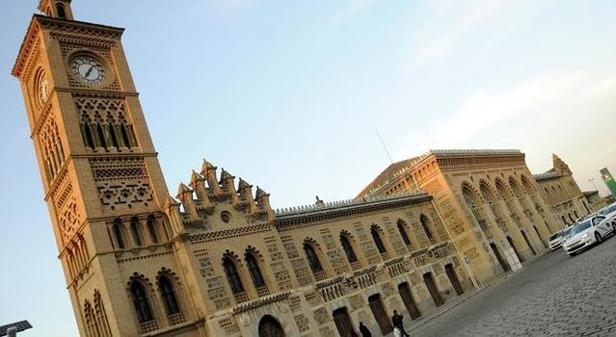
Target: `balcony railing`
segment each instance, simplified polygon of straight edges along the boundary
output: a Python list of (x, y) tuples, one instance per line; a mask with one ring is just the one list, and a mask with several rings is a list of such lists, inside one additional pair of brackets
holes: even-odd
[(167, 319), (170, 326), (178, 324), (180, 324), (186, 321), (184, 314), (181, 312), (173, 314), (167, 316)]
[(150, 332), (155, 331), (159, 329), (158, 322), (155, 320), (149, 320), (151, 321), (141, 322), (140, 325), (140, 329), (142, 334), (144, 334)]
[(266, 296), (270, 294), (268, 287), (265, 285), (261, 286), (256, 288), (258, 297), (261, 297)]
[(245, 291), (240, 291), (242, 292), (234, 293), (234, 297), (236, 301), (237, 304), (245, 302), (249, 300), (248, 296)]
[(372, 266), (355, 272), (353, 276), (355, 282), (360, 288), (364, 289), (369, 287), (375, 285), (378, 281), (376, 273), (376, 266)]
[(336, 276), (336, 277), (317, 283), (316, 287), (323, 299), (327, 302), (333, 300), (337, 298), (345, 295), (346, 291), (346, 279), (342, 276)]
[(386, 262), (385, 264), (389, 273), (391, 277), (394, 277), (402, 274), (407, 272), (406, 268), (403, 263), (404, 259), (403, 257), (399, 257)]

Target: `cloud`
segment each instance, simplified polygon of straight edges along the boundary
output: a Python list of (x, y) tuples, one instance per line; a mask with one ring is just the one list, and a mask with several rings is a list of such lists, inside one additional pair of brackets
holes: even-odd
[[(428, 16), (434, 19), (425, 23), (423, 27), (415, 34), (414, 38), (415, 42), (407, 68), (414, 68), (425, 64), (435, 59), (441, 58), (447, 55), (459, 40), (466, 34), (482, 23), (495, 18), (504, 13), (515, 3), (511, 0), (487, 1), (466, 1), (462, 6), (460, 2), (445, 0), (432, 2), (429, 11)], [(445, 27), (443, 30), (443, 23)]]
[[(501, 128), (510, 122), (509, 129), (502, 129), (503, 132), (512, 133), (523, 141), (524, 136), (523, 132), (530, 132), (539, 127), (546, 128), (546, 136), (553, 132), (552, 128), (557, 125), (561, 127), (569, 128), (576, 127), (570, 123), (578, 118), (587, 109), (593, 112), (593, 107), (598, 107), (602, 105), (610, 105), (604, 101), (616, 88), (616, 73), (572, 70), (540, 75), (515, 87), (499, 91), (480, 91), (466, 99), (459, 110), (433, 125), (434, 135), (440, 147), (460, 147), (477, 137), (482, 133), (495, 127)], [(533, 121), (551, 122), (552, 125), (534, 125)], [(526, 123), (525, 130), (521, 122)], [(517, 131), (514, 127), (520, 127)]]

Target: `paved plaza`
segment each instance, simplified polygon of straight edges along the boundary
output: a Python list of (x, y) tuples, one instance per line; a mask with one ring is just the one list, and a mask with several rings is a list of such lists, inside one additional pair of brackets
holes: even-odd
[(438, 336), (466, 336), (470, 337), (489, 336), (616, 336), (616, 238), (612, 237), (605, 242), (571, 259), (560, 250), (549, 254), (528, 266), (520, 272), (513, 274), (506, 280), (477, 293), (433, 319), (427, 317), (425, 322), (420, 320), (409, 325), (411, 336), (417, 337)]

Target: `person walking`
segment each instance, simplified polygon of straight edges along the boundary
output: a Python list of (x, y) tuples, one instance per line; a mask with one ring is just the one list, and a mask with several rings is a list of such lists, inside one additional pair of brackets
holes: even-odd
[(398, 329), (401, 337), (410, 337), (410, 336), (405, 330), (403, 326), (403, 316), (398, 314), (396, 309), (393, 312), (392, 321), (394, 328)]
[(369, 329), (364, 325), (363, 326), (363, 322), (360, 322), (359, 325), (359, 329), (362, 336), (363, 337), (372, 337), (372, 335)]

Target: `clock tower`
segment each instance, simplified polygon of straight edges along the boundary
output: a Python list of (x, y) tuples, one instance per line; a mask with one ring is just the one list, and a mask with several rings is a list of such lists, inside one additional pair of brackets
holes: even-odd
[[(163, 210), (168, 193), (121, 43), (123, 29), (74, 20), (70, 0), (40, 0), (39, 9), (43, 14), (33, 16), (12, 72), (20, 80), (44, 190), (44, 199), (47, 203), (67, 284), (81, 336), (133, 336), (164, 328), (169, 322), (154, 319), (163, 315), (162, 309), (151, 309), (142, 316), (134, 314), (129, 308), (139, 301), (148, 301), (149, 287), (159, 283), (159, 278), (148, 279), (137, 273), (132, 264), (143, 256), (166, 256), (164, 262), (151, 262), (151, 268), (159, 268), (158, 275), (169, 274), (177, 293), (182, 280), (172, 271), (176, 264), (172, 241), (173, 231)], [(190, 304), (185, 300), (183, 312), (170, 316), (174, 324), (185, 321)], [(139, 290), (126, 282), (133, 279), (139, 280), (144, 299), (139, 297)]]

